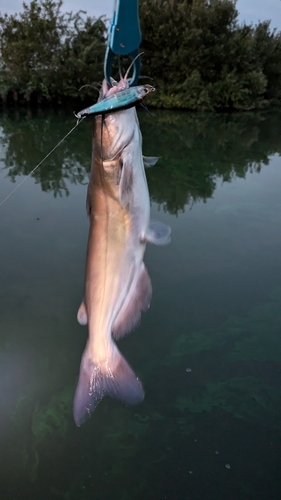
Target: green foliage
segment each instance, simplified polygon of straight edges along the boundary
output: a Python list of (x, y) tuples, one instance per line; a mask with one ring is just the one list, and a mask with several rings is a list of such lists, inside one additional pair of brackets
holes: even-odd
[(37, 401), (32, 418), (31, 430), (37, 443), (43, 441), (53, 435), (65, 438), (68, 430), (69, 422), (71, 415), (71, 404), (73, 396), (73, 387), (70, 386), (63, 389), (60, 393), (53, 396), (46, 407), (41, 408)]
[(74, 25), (75, 31), (71, 37), (66, 40), (64, 46), (64, 58), (66, 62), (64, 65), (63, 91), (63, 95), (69, 96), (75, 98), (80, 96), (82, 99), (88, 95), (92, 95), (93, 92), (88, 87), (79, 92), (80, 88), (85, 85), (90, 85), (95, 81), (101, 81), (103, 77), (103, 63), (105, 48), (105, 25), (101, 18), (95, 21), (91, 17), (87, 17), (84, 22), (80, 17), (78, 22)]
[[(158, 91), (150, 97), (150, 104), (160, 108), (178, 108), (194, 110), (229, 109), (243, 110), (260, 109), (269, 104), (279, 104), (281, 100), (281, 34), (270, 30), (270, 23), (266, 21), (255, 26), (239, 25), (235, 0), (140, 0), (140, 14), (143, 40), (141, 49), (145, 52), (143, 59), (143, 73), (154, 79)], [(30, 5), (23, 3), (23, 10), (20, 14), (0, 16), (0, 94), (4, 101), (10, 91), (16, 100), (23, 95), (28, 102), (35, 93), (40, 103), (42, 98), (52, 99), (97, 97), (88, 85), (79, 92), (80, 87), (102, 81), (106, 38), (106, 28), (104, 20), (84, 16), (85, 12), (61, 14), (62, 0), (32, 0)]]
[(267, 83), (265, 97), (273, 103), (279, 103), (281, 98), (281, 33), (275, 30), (271, 33), (270, 28), (270, 22), (266, 21), (257, 25), (255, 32), (255, 50), (257, 54), (257, 58), (262, 68), (263, 73), (267, 79)]
[(51, 99), (55, 97), (78, 97), (80, 87), (102, 77), (102, 61), (104, 54), (106, 28), (101, 18), (97, 20), (91, 17), (83, 18), (84, 11), (80, 11), (75, 14), (69, 13), (61, 14), (62, 1), (42, 0), (32, 0), (29, 5), (23, 3), (23, 10), (20, 14), (0, 16), (0, 92), (3, 96), (12, 90), (15, 99), (22, 93), (29, 102), (32, 93), (36, 93), (39, 103), (42, 98)]
[(279, 102), (281, 89), (281, 56), (280, 33), (270, 31), (269, 22), (259, 23), (256, 27), (243, 25), (239, 26), (237, 21), (238, 13), (235, 0), (142, 0), (140, 5), (143, 39), (142, 48), (145, 53), (143, 60), (143, 73), (154, 78), (157, 92), (151, 96), (150, 103), (155, 106), (163, 108), (214, 109), (228, 109), (247, 110), (261, 108), (268, 104), (268, 98)]

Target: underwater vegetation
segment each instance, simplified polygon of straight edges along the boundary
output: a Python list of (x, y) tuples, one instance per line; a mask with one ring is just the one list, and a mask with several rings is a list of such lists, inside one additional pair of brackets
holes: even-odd
[(217, 367), (211, 379), (205, 380), (195, 380), (187, 395), (177, 396), (175, 406), (182, 412), (199, 413), (205, 411), (209, 412), (215, 407), (230, 413), (235, 417), (255, 422), (260, 422), (280, 430), (280, 417), (281, 397), (279, 387), (281, 375), (281, 287), (272, 292), (269, 302), (254, 308), (244, 317), (230, 317), (226, 323), (217, 328), (209, 329), (199, 332), (191, 332), (179, 335), (171, 347), (171, 356), (166, 363), (171, 366), (181, 363), (182, 358), (191, 356), (195, 366), (204, 364), (204, 354), (208, 353), (209, 358), (213, 356), (216, 361)]
[(71, 399), (73, 396), (73, 386), (67, 386), (60, 391), (51, 396), (50, 399), (42, 402), (42, 393), (47, 392), (46, 389), (50, 383), (53, 382), (52, 377), (49, 373), (46, 364), (45, 372), (41, 374), (41, 378), (35, 383), (25, 387), (12, 408), (10, 418), (14, 431), (11, 436), (10, 448), (8, 451), (9, 458), (13, 457), (14, 467), (20, 476), (24, 470), (29, 482), (34, 483), (38, 477), (38, 468), (40, 464), (40, 445), (56, 441), (56, 447), (59, 441), (66, 438), (71, 418)]
[(186, 354), (197, 354), (204, 351), (208, 351), (219, 348), (227, 344), (231, 345), (231, 351), (223, 353), (228, 362), (241, 361), (268, 361), (279, 362), (281, 359), (281, 312), (280, 308), (281, 302), (281, 287), (273, 291), (270, 295), (270, 301), (266, 303), (251, 309), (245, 317), (233, 316), (229, 318), (227, 322), (219, 327), (191, 333), (178, 335), (171, 348), (171, 362), (176, 363), (178, 359)]
[[(210, 419), (220, 421), (227, 413), (230, 419), (271, 428), (280, 433), (280, 416), (281, 398), (279, 389), (281, 374), (281, 287), (271, 293), (268, 301), (252, 309), (244, 316), (231, 317), (222, 325), (200, 331), (191, 331), (177, 335), (167, 351), (167, 360), (156, 359), (154, 365), (149, 365), (147, 376), (153, 380), (160, 373), (172, 380), (164, 399), (160, 396), (149, 401), (150, 395), (139, 408), (124, 407), (106, 399), (102, 413), (91, 421), (82, 437), (81, 448), (85, 439), (93, 438), (92, 451), (100, 456), (93, 469), (89, 451), (85, 453), (85, 469), (79, 469), (64, 491), (57, 479), (51, 486), (55, 498), (75, 499), (79, 494), (82, 499), (90, 499), (89, 484), (98, 481), (101, 499), (106, 499), (111, 490), (107, 478), (117, 477), (125, 499), (132, 495), (132, 488), (127, 494), (124, 476), (124, 467), (134, 477), (139, 478), (134, 491), (146, 491), (147, 485), (146, 471), (137, 471), (134, 467), (134, 458), (136, 451), (145, 457), (150, 442), (161, 435), (161, 447), (151, 448), (150, 461), (152, 468), (163, 462), (164, 469), (174, 454), (173, 442), (194, 439), (198, 432), (198, 416), (206, 422)], [(56, 392), (48, 399), (42, 397), (42, 391), (60, 376), (59, 372), (50, 374), (47, 360), (42, 373), (42, 378), (32, 385), (26, 386), (11, 409), (10, 422), (14, 429), (10, 446), (10, 453), (17, 458), (14, 464), (18, 475), (33, 484), (37, 481), (52, 446), (58, 448), (58, 453), (62, 455), (74, 446), (71, 436), (75, 429), (72, 420), (72, 402), (74, 383)], [(118, 450), (118, 460), (110, 460), (111, 450)], [(178, 376), (185, 377), (186, 382), (177, 383)], [(186, 368), (187, 357), (193, 368)]]

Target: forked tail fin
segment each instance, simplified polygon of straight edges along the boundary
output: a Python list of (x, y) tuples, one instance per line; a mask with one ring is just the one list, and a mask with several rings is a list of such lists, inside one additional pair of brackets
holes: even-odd
[(74, 398), (73, 414), (76, 425), (79, 426), (87, 420), (95, 409), (100, 400), (106, 395), (121, 400), (127, 404), (138, 404), (144, 399), (144, 391), (141, 383), (125, 359), (119, 351), (116, 345), (112, 343), (111, 356), (100, 364), (95, 363), (90, 357), (86, 348), (83, 354), (80, 367), (80, 375)]

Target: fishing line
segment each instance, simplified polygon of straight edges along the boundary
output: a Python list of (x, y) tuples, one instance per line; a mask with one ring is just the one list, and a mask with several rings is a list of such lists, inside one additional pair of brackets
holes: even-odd
[(101, 116), (102, 123), (101, 121), (101, 158), (103, 162), (103, 139), (102, 141), (103, 137), (103, 129), (105, 121), (105, 116), (103, 113)]
[(83, 88), (88, 87), (89, 87), (93, 88), (99, 92), (100, 92), (100, 88), (99, 90), (95, 85), (90, 84), (86, 84), (84, 85), (79, 88), (79, 93)]
[(26, 181), (28, 177), (30, 177), (41, 164), (48, 158), (63, 141), (71, 134), (74, 130), (83, 120), (87, 116), (84, 116), (80, 118), (79, 117), (76, 124), (57, 144), (35, 167), (10, 193), (0, 204), (0, 206), (4, 204), (4, 203), (20, 186)]

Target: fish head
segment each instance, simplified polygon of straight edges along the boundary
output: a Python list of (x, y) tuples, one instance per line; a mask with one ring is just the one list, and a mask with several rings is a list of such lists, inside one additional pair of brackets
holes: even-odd
[[(131, 107), (131, 108), (104, 114), (105, 115), (97, 115), (95, 123), (95, 152), (98, 153), (103, 160), (112, 160), (120, 155), (123, 150), (133, 139), (133, 138), (140, 142), (140, 147), (142, 141), (139, 129), (139, 124), (135, 107)], [(99, 101), (116, 93), (121, 90), (124, 90), (123, 82), (119, 89), (118, 86), (119, 84), (109, 87), (108, 83), (104, 79), (100, 93)], [(136, 87), (137, 96), (140, 100), (143, 98), (154, 89), (149, 85)]]
[(131, 142), (135, 134), (135, 128), (137, 127), (136, 112), (134, 108), (129, 108), (131, 109), (124, 110), (101, 116), (102, 115), (96, 116), (95, 135), (95, 153), (99, 155), (104, 161), (109, 160), (113, 160), (119, 156), (127, 145)]

